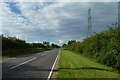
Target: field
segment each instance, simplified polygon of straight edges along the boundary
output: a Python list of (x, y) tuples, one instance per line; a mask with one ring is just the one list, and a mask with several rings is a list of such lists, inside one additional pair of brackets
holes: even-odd
[(105, 66), (105, 65), (100, 64), (96, 62), (94, 62), (85, 57), (81, 56), (83, 55), (77, 54), (76, 54), (72, 52), (66, 50), (62, 50), (60, 55), (59, 64), (57, 78), (117, 78), (118, 76), (117, 70), (116, 72), (113, 68)]

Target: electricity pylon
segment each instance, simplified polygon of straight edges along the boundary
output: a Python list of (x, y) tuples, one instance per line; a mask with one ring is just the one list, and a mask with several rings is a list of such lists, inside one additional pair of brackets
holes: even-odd
[(92, 35), (92, 18), (91, 13), (91, 9), (88, 9), (88, 24), (87, 37), (88, 37)]

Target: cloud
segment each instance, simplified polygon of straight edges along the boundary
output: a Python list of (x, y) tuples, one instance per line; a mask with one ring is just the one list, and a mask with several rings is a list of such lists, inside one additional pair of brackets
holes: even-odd
[(106, 29), (105, 25), (109, 25), (117, 21), (118, 14), (117, 13), (117, 3), (108, 3), (106, 4), (101, 2), (97, 3), (93, 2), (93, 3), (84, 2), (78, 3), (80, 2), (54, 2), (50, 3), (40, 2), (21, 2), (15, 4), (19, 9), (21, 13), (19, 14), (12, 11), (11, 10), (11, 6), (10, 8), (9, 4), (3, 3), (2, 5), (3, 13), (2, 11), (3, 34), (12, 36), (16, 36), (22, 39), (28, 40), (26, 41), (29, 42), (36, 41), (40, 42), (44, 41), (48, 41), (60, 44), (64, 42), (65, 44), (68, 40), (72, 39), (81, 40), (86, 37), (87, 29), (88, 20), (87, 22), (88, 14), (88, 8), (91, 8), (92, 10), (92, 21), (93, 31), (98, 32), (102, 31)]
[(56, 2), (54, 1), (61, 2), (118, 2), (120, 0), (4, 0), (4, 2), (14, 2), (12, 1), (19, 2)]
[[(2, 16), (0, 16), (0, 34), (2, 34)], [(2, 15), (2, 8), (0, 8), (0, 15)], [(2, 3), (0, 3), (0, 7), (2, 7)]]
[(59, 44), (62, 45), (63, 45), (64, 41), (60, 40), (59, 39)]
[(19, 8), (16, 4), (15, 2), (6, 2), (6, 4), (8, 4), (10, 8), (11, 12), (13, 12), (17, 14), (21, 14), (21, 10)]

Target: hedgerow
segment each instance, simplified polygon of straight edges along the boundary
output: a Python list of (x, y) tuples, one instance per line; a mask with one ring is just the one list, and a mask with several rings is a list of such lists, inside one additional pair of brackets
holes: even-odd
[(120, 64), (119, 58), (120, 60), (120, 26), (115, 26), (117, 27), (109, 27), (109, 29), (105, 31), (97, 33), (96, 33), (93, 35), (84, 39), (82, 42), (76, 41), (72, 41), (74, 40), (67, 42), (69, 43), (71, 43), (64, 46), (64, 47), (69, 50), (72, 51), (76, 52), (77, 54), (81, 54), (88, 57), (88, 58), (92, 58), (99, 62), (100, 63), (104, 64), (108, 66), (110, 66), (120, 71), (120, 66), (119, 62)]

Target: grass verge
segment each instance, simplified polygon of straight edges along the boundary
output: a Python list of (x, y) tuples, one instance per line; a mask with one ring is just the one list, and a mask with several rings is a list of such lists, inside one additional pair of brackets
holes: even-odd
[(109, 67), (106, 66), (96, 62), (94, 62), (85, 57), (82, 56), (78, 54), (76, 54), (72, 52), (65, 50), (61, 50), (61, 52), (59, 62), (58, 72), (56, 76), (58, 77), (56, 78), (118, 78), (118, 75), (117, 70), (116, 72), (113, 68)]
[(45, 49), (39, 48), (30, 48), (28, 49), (17, 49), (15, 50), (11, 49), (2, 51), (2, 57), (6, 57), (4, 56), (9, 57), (13, 57), (23, 55), (36, 53), (46, 51)]

